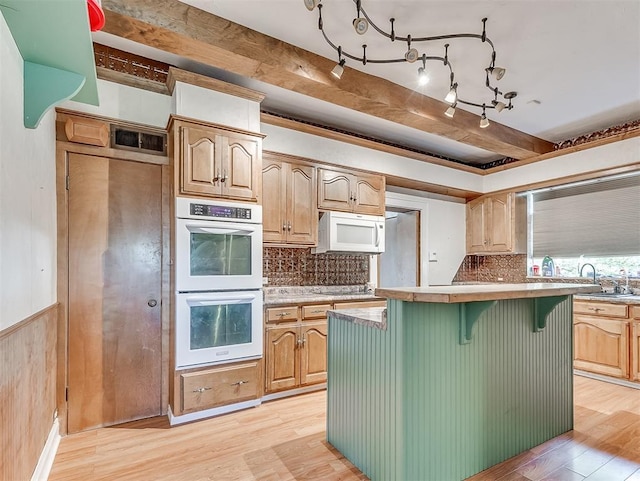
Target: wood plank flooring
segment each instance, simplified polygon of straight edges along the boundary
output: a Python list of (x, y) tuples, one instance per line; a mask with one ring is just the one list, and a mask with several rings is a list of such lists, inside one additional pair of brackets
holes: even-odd
[[(259, 407), (203, 421), (170, 428), (165, 418), (155, 418), (71, 435), (62, 439), (49, 480), (214, 480), (218, 481), (249, 480), (279, 481), (284, 480), (367, 480), (364, 475), (325, 441), (325, 413), (326, 395), (323, 391), (266, 403)], [(640, 481), (640, 390), (624, 387), (575, 376), (575, 429), (472, 477), (469, 481)]]

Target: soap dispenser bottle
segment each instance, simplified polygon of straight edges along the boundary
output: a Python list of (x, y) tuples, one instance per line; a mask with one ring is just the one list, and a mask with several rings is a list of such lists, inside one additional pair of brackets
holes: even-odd
[(543, 259), (542, 264), (542, 275), (548, 277), (553, 277), (555, 274), (555, 268), (553, 259), (549, 256), (545, 256)]

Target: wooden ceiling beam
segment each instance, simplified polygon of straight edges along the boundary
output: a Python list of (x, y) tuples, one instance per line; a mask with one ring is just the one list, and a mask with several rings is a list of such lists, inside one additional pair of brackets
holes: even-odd
[(449, 105), (383, 79), (352, 69), (339, 82), (329, 74), (335, 62), (328, 59), (175, 0), (103, 0), (102, 4), (106, 17), (105, 32), (195, 61), (341, 106), (516, 159), (526, 159), (553, 151), (552, 143), (492, 121), (488, 129), (479, 129), (479, 116), (459, 109), (452, 120), (442, 114)]

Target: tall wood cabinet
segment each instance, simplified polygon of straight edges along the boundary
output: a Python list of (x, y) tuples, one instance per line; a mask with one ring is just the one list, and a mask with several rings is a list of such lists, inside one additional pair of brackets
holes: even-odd
[(318, 233), (318, 215), (316, 199), (316, 169), (311, 165), (295, 162), (281, 160), (276, 154), (264, 154), (262, 176), (263, 182), (263, 238), (265, 243), (277, 244), (316, 245)]
[(630, 305), (631, 331), (631, 338), (630, 340), (631, 346), (630, 379), (634, 381), (640, 381), (640, 305)]
[(261, 148), (263, 135), (217, 125), (197, 122), (178, 118), (172, 118), (170, 127), (173, 131), (174, 159), (177, 165), (177, 178), (176, 193), (180, 195), (193, 195), (249, 201), (260, 201), (261, 189), (261, 169), (262, 165)]
[(359, 173), (355, 174), (335, 170), (320, 168), (318, 172), (318, 209), (332, 210), (374, 215), (384, 215), (385, 209), (385, 180), (384, 176)]
[(466, 222), (466, 242), (468, 254), (526, 253), (526, 198), (518, 196), (514, 193), (504, 193), (476, 199), (467, 203)]

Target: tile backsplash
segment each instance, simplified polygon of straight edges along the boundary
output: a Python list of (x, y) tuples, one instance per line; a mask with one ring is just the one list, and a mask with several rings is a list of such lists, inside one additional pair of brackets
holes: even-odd
[(369, 256), (358, 254), (311, 254), (311, 248), (263, 247), (263, 274), (268, 280), (266, 286), (332, 286), (366, 284), (369, 280)]
[(514, 255), (467, 255), (462, 262), (453, 280), (455, 282), (491, 282), (522, 283), (527, 282), (526, 276), (527, 268), (527, 258), (526, 254), (518, 254)]

